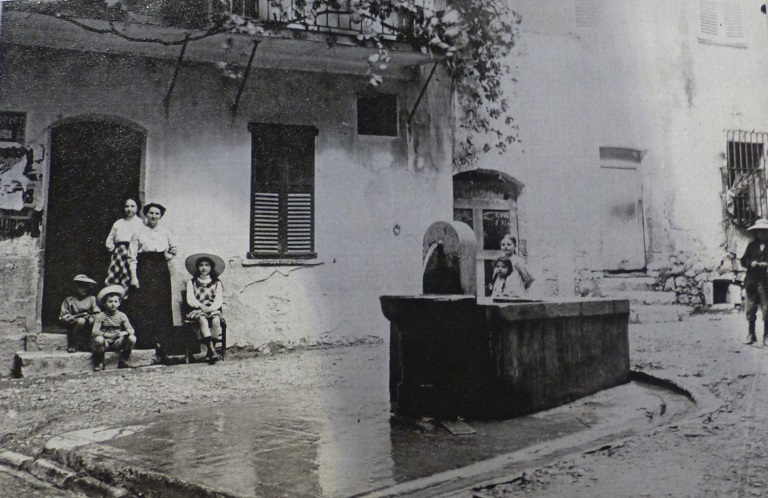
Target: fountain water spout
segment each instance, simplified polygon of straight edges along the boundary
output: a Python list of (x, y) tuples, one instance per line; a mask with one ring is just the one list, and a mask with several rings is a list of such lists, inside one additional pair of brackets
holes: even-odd
[(423, 259), (422, 274), (424, 274), (426, 270), (427, 264), (429, 261), (432, 254), (437, 247), (441, 245), (441, 253), (442, 251), (443, 240), (439, 240), (439, 241), (432, 243), (429, 247)]

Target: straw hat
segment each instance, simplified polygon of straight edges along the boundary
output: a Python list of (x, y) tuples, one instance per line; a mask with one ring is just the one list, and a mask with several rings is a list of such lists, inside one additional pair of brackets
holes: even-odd
[(191, 275), (195, 275), (197, 271), (197, 267), (199, 259), (207, 259), (213, 262), (213, 267), (212, 272), (215, 272), (217, 276), (222, 274), (226, 267), (224, 260), (220, 257), (216, 255), (208, 253), (197, 253), (187, 257), (185, 261), (185, 266), (187, 270)]
[(112, 285), (104, 287), (98, 294), (96, 299), (101, 303), (106, 296), (110, 294), (118, 294), (122, 299), (125, 293), (125, 289), (119, 285)]
[(750, 231), (755, 230), (759, 230), (761, 229), (768, 230), (768, 219), (765, 219), (761, 218), (756, 221), (754, 225), (746, 229)]
[(87, 284), (95, 285), (98, 283), (84, 274), (77, 274), (73, 279), (74, 282), (84, 283)]

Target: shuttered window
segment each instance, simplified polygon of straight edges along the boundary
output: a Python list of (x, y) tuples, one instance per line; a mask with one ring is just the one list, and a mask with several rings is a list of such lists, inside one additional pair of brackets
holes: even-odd
[(252, 136), (252, 170), (251, 243), (250, 258), (315, 258), (314, 245), (314, 164), (316, 127), (252, 123), (248, 126)]
[(739, 0), (699, 0), (699, 19), (700, 23), (699, 42), (706, 43), (742, 47), (746, 47), (746, 40), (741, 6)]

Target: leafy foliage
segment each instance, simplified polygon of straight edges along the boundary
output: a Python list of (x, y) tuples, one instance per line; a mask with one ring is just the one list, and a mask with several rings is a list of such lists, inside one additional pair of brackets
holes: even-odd
[[(93, 31), (97, 31), (78, 20), (84, 17), (112, 21), (107, 32), (130, 39), (112, 23), (118, 21), (157, 23), (202, 31), (184, 38), (189, 41), (225, 32), (250, 36), (257, 42), (264, 36), (280, 34), (292, 29), (317, 30), (317, 26), (329, 26), (329, 18), (344, 22), (331, 29), (325, 28), (329, 45), (335, 43), (341, 35), (376, 50), (368, 59), (367, 81), (374, 87), (383, 81), (382, 73), (388, 67), (392, 45), (405, 43), (445, 63), (451, 75), (461, 115), (458, 120), (459, 133), (454, 152), (454, 169), (468, 169), (480, 153), (495, 149), (501, 153), (518, 140), (517, 129), (503, 94), (503, 82), (511, 72), (506, 60), (516, 40), (516, 30), (521, 18), (509, 8), (507, 0), (448, 0), (449, 6), (440, 5), (447, 0), (269, 0), (267, 12), (257, 12), (255, 0), (50, 0), (44, 1), (18, 0), (10, 3), (12, 8), (54, 15)], [(222, 75), (234, 79), (246, 77), (248, 72), (232, 64), (221, 63)], [(186, 40), (136, 40), (181, 45)]]

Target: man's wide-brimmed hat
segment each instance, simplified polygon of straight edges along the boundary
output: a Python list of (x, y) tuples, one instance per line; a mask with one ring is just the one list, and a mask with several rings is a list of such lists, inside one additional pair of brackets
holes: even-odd
[(83, 274), (77, 274), (73, 279), (74, 282), (88, 284), (92, 285), (96, 285), (97, 283), (96, 281), (88, 277), (87, 275)]
[(768, 219), (759, 219), (755, 222), (756, 223), (747, 229), (751, 231), (754, 230), (768, 230)]
[(98, 294), (96, 299), (101, 303), (106, 296), (112, 294), (118, 294), (122, 299), (125, 293), (125, 289), (119, 285), (112, 285), (104, 287)]
[(213, 271), (217, 276), (222, 274), (226, 267), (224, 260), (219, 256), (209, 253), (197, 253), (187, 257), (185, 261), (185, 266), (187, 270), (191, 275), (195, 275), (197, 271), (198, 261), (201, 259), (209, 259), (213, 264)]

